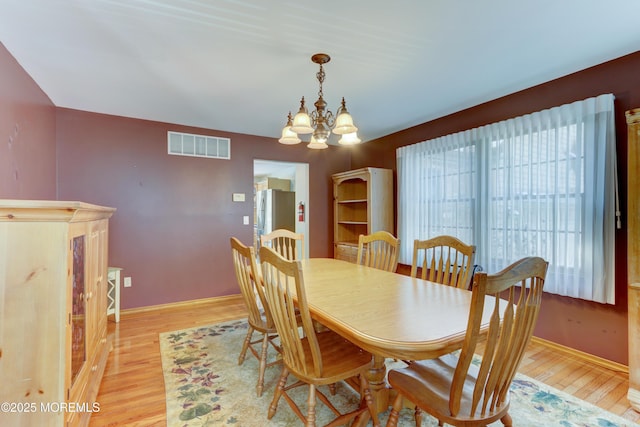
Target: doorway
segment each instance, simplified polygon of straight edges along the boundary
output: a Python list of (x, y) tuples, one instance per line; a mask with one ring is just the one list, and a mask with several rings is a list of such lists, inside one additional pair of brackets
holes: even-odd
[[(309, 163), (304, 163), (288, 162), (268, 160), (254, 159), (254, 247), (258, 247), (257, 242), (259, 238), (259, 233), (263, 232), (263, 224), (259, 223), (258, 218), (258, 212), (265, 207), (257, 205), (257, 192), (267, 189), (270, 187), (284, 191), (290, 191), (294, 193), (293, 213), (294, 217), (293, 231), (304, 234), (305, 254), (309, 255)], [(300, 222), (299, 211), (300, 204), (302, 204), (304, 213)]]

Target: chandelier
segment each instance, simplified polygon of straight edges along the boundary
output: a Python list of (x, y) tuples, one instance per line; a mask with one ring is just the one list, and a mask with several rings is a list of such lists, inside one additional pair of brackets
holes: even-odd
[(297, 144), (301, 142), (300, 135), (312, 134), (308, 147), (314, 149), (323, 149), (328, 147), (327, 142), (331, 132), (341, 136), (338, 143), (344, 145), (352, 145), (361, 142), (357, 135), (357, 127), (353, 124), (353, 120), (347, 109), (343, 97), (335, 117), (330, 110), (326, 110), (327, 104), (323, 97), (323, 84), (325, 76), (323, 65), (330, 61), (329, 55), (322, 53), (317, 53), (311, 57), (311, 61), (319, 65), (319, 71), (316, 75), (319, 85), (318, 99), (313, 105), (317, 108), (309, 115), (303, 96), (300, 102), (300, 109), (292, 120), (291, 112), (289, 112), (286, 126), (282, 129), (282, 136), (278, 141), (283, 144)]

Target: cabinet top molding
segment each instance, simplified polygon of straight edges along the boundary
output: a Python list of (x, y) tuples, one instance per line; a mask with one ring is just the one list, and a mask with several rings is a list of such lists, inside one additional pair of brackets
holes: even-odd
[(640, 122), (640, 108), (636, 108), (636, 109), (629, 110), (625, 113), (627, 121), (627, 124), (632, 124)]
[(111, 217), (116, 210), (116, 208), (102, 206), (76, 201), (29, 200), (0, 199), (0, 222), (31, 222), (46, 221), (75, 222), (86, 221)]

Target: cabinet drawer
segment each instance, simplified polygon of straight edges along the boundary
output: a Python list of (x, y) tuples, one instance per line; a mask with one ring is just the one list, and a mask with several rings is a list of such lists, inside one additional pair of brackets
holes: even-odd
[(358, 247), (353, 245), (343, 244), (339, 243), (335, 245), (335, 249), (334, 258), (343, 260), (354, 263), (356, 262)]

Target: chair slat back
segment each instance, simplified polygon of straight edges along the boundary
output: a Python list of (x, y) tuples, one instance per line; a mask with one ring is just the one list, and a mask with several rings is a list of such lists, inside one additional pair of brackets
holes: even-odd
[(444, 235), (425, 240), (414, 240), (413, 257), (411, 272), (411, 277), (417, 277), (419, 266), (421, 270), (421, 278), (427, 280), (468, 290), (473, 272), (475, 252), (475, 246), (466, 244), (453, 236)]
[(305, 254), (304, 235), (301, 233), (296, 233), (286, 229), (278, 229), (267, 234), (260, 236), (260, 242), (261, 246), (269, 246), (286, 259), (291, 260), (305, 259)]
[[(516, 262), (500, 272), (492, 275), (482, 272), (474, 274), (472, 302), (465, 341), (461, 351), (451, 387), (449, 406), (452, 415), (456, 416), (459, 412), (463, 386), (479, 340), (485, 297), (489, 296), (495, 299), (495, 307), (492, 313), (476, 384), (474, 388), (470, 415), (480, 409), (482, 414), (493, 411), (505, 401), (511, 383), (533, 332), (539, 311), (548, 263), (540, 257), (528, 257)], [(499, 301), (501, 296), (507, 300), (507, 307), (501, 311)]]
[[(231, 237), (230, 241), (235, 272), (239, 287), (248, 311), (248, 318), (250, 323), (261, 326), (264, 328), (273, 328), (272, 316), (266, 303), (266, 298), (260, 280), (261, 275), (257, 266), (254, 248), (246, 246), (240, 242), (237, 238)], [(264, 310), (264, 317), (261, 315)]]
[(387, 231), (378, 231), (368, 235), (360, 235), (358, 247), (357, 260), (359, 264), (391, 272), (396, 272), (398, 261), (400, 240)]
[[(292, 370), (310, 375), (320, 376), (323, 370), (321, 354), (308, 306), (300, 261), (288, 260), (269, 247), (262, 246), (259, 253), (262, 269), (262, 274), (267, 302), (272, 313), (276, 329), (280, 338), (284, 362)], [(314, 373), (308, 371), (306, 360), (310, 356), (313, 361)], [(301, 322), (300, 329), (296, 313), (296, 306)]]

